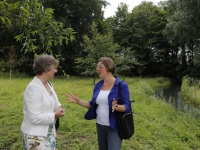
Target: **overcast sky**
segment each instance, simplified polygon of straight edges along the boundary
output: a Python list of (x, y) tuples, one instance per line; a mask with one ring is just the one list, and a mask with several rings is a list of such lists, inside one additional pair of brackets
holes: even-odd
[[(117, 10), (117, 8), (121, 1), (122, 2), (123, 2), (127, 4), (128, 5), (128, 9), (130, 13), (131, 11), (134, 7), (139, 5), (142, 1), (143, 1), (145, 0), (108, 0), (106, 1), (112, 5), (108, 5), (106, 9), (104, 11), (104, 16), (105, 18), (113, 16)], [(159, 2), (163, 0), (146, 0), (146, 1), (150, 1), (157, 5), (158, 1)]]

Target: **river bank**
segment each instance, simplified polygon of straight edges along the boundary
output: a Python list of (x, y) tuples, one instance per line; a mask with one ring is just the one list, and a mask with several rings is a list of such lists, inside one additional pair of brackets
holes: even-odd
[(181, 91), (181, 95), (184, 100), (185, 101), (191, 104), (193, 104), (197, 107), (200, 108), (200, 81), (196, 79), (192, 78), (188, 76), (185, 76), (182, 80)]
[(168, 86), (163, 88), (159, 88), (155, 90), (154, 96), (159, 100), (163, 100), (167, 103), (171, 105), (177, 110), (184, 111), (182, 112), (188, 113), (197, 117), (198, 119), (200, 116), (200, 108), (194, 104), (189, 102), (190, 101), (186, 101), (182, 98), (181, 85), (182, 84), (172, 83)]

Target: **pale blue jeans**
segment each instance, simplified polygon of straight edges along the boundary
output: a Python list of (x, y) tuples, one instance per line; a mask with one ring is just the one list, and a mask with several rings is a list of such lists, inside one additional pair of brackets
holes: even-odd
[(121, 146), (122, 140), (119, 136), (118, 131), (117, 129), (113, 129), (109, 126), (99, 125), (101, 124), (96, 123), (97, 133), (98, 142), (99, 150), (121, 150)]

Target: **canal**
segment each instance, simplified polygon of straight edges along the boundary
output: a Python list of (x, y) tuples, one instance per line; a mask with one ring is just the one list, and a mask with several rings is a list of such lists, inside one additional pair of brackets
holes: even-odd
[(181, 98), (181, 85), (179, 84), (175, 84), (173, 83), (169, 86), (161, 89), (157, 89), (154, 94), (155, 97), (159, 100), (164, 100), (171, 105), (173, 105), (177, 111), (178, 110), (183, 111), (189, 114), (196, 116), (198, 118), (200, 118), (200, 109), (191, 104), (184, 102)]

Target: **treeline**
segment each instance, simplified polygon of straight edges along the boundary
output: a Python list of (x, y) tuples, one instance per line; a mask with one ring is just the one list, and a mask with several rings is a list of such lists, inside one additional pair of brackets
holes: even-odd
[(31, 0), (27, 1), (19, 0), (0, 1), (0, 71), (7, 71), (12, 70), (32, 75), (32, 63), (35, 55), (42, 53), (48, 53), (52, 54), (60, 60), (59, 75), (76, 75), (95, 76), (96, 63), (99, 57), (106, 56), (113, 58), (117, 64), (118, 69), (117, 73), (124, 76), (162, 76), (172, 78), (179, 81), (186, 75), (193, 77), (197, 77), (200, 75), (199, 54), (200, 47), (199, 43), (200, 31), (200, 8), (199, 10), (200, 0), (195, 0), (191, 1), (185, 0), (179, 1), (175, 0), (161, 1), (158, 6), (150, 2), (143, 1), (141, 4), (133, 8), (131, 12), (128, 12), (128, 7), (125, 3), (121, 3), (118, 7), (115, 15), (109, 18), (103, 18), (103, 8), (109, 4), (103, 0), (45, 0), (41, 1), (37, 0)]

